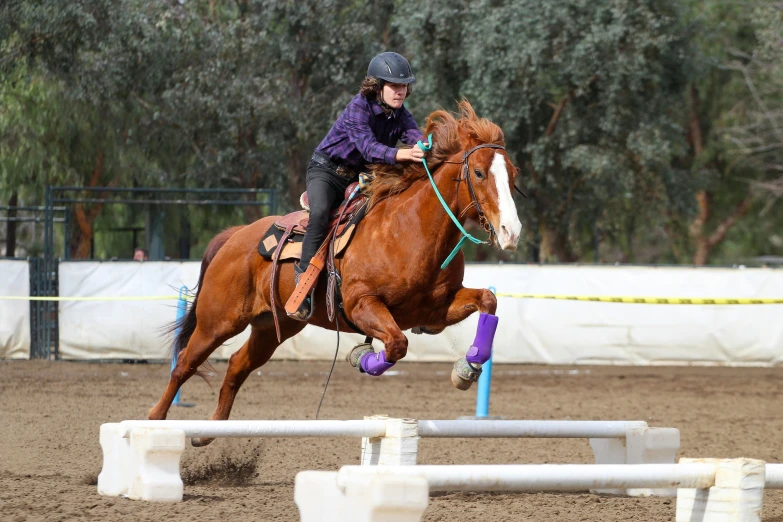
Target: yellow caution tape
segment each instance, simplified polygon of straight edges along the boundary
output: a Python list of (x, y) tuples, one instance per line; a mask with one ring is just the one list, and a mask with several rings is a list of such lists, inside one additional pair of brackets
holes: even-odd
[[(540, 294), (496, 293), (497, 297), (503, 297), (527, 299), (540, 299), (611, 303), (642, 304), (695, 305), (750, 305), (783, 304), (783, 299), (761, 298), (682, 298), (648, 297), (601, 296), (560, 295)], [(171, 300), (178, 299), (179, 295), (165, 295), (161, 296), (102, 296), (80, 297), (14, 296), (0, 296), (0, 300), (60, 301), (135, 301), (158, 300)], [(186, 296), (186, 300), (192, 300), (192, 296)]]
[(135, 301), (158, 300), (169, 300), (178, 299), (179, 295), (167, 295), (165, 296), (99, 296), (83, 297), (53, 296), (0, 296), (0, 300), (18, 300), (41, 301)]
[(750, 305), (773, 304), (783, 304), (783, 299), (759, 298), (677, 298), (653, 297), (596, 296), (560, 295), (506, 293), (497, 293), (497, 297), (505, 297), (529, 299), (547, 299), (612, 303), (643, 304), (697, 305)]

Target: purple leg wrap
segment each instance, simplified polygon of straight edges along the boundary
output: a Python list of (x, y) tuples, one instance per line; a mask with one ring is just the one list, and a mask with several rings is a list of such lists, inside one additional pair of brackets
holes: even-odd
[(498, 322), (498, 317), (490, 314), (481, 313), (479, 318), (476, 336), (472, 346), (465, 356), (468, 362), (474, 364), (483, 364), (491, 357), (492, 345)]
[(396, 364), (392, 362), (386, 362), (386, 358), (385, 349), (377, 353), (367, 353), (360, 358), (360, 368), (366, 373), (373, 376), (380, 376), (387, 370)]

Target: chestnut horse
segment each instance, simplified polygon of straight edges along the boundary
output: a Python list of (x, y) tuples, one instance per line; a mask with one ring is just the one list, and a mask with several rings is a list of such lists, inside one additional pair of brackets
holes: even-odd
[[(441, 204), (421, 162), (402, 165), (370, 166), (375, 178), (369, 186), (369, 208), (337, 265), (342, 277), (342, 294), (346, 318), (364, 334), (382, 341), (384, 350), (376, 354), (368, 344), (359, 345), (350, 356), (351, 364), (371, 375), (378, 375), (406, 355), (408, 342), (402, 331), (418, 327), (420, 332), (435, 334), (477, 312), (482, 313), (475, 342), (462, 362), (461, 374), (454, 385), (466, 389), (479, 376), (480, 364), (487, 361), (497, 322), (495, 296), (490, 290), (463, 288), (464, 257), (460, 252), (444, 270), (441, 265), (460, 240), (462, 234)], [(272, 263), (256, 253), (259, 240), (277, 218), (271, 215), (246, 226), (228, 229), (212, 240), (203, 259), (196, 297), (181, 325), (173, 353), (177, 362), (161, 400), (148, 412), (151, 420), (165, 419), (176, 393), (215, 349), (251, 325), (250, 338), (231, 356), (212, 420), (228, 419), (237, 392), (250, 373), (267, 362), (281, 342), (299, 333), (306, 323), (288, 318), (281, 307), (294, 289), (293, 263), (281, 264), (276, 299), (282, 341), (278, 341), (273, 320), (269, 294)], [(490, 243), (504, 250), (515, 250), (522, 229), (511, 193), (517, 171), (506, 154), (502, 130), (486, 119), (478, 118), (468, 101), (461, 101), (459, 118), (443, 110), (436, 111), (427, 118), (426, 131), (433, 139), (425, 161), (444, 200), (461, 225), (470, 220), (479, 221), (490, 234)], [(328, 320), (325, 303), (326, 283), (323, 277), (316, 288), (315, 311), (308, 323), (334, 331), (335, 325)], [(208, 439), (193, 439), (194, 446), (209, 443)], [(341, 321), (340, 331), (355, 331)]]

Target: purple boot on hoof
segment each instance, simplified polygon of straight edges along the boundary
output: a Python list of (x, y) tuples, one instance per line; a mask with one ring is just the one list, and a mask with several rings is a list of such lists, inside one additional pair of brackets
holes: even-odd
[(461, 390), (466, 390), (470, 388), (473, 382), (477, 382), (481, 374), (481, 366), (489, 360), (492, 354), (492, 345), (498, 322), (498, 317), (490, 314), (481, 313), (479, 318), (476, 336), (472, 345), (466, 355), (455, 363), (451, 376), (452, 385)]
[(491, 356), (492, 346), (498, 323), (498, 317), (490, 314), (481, 313), (479, 318), (476, 336), (472, 345), (466, 355), (467, 361), (472, 364), (484, 364)]
[(395, 362), (387, 362), (385, 350), (383, 350), (377, 353), (370, 352), (363, 355), (360, 360), (360, 367), (363, 372), (373, 376), (381, 376), (385, 371), (394, 366)]

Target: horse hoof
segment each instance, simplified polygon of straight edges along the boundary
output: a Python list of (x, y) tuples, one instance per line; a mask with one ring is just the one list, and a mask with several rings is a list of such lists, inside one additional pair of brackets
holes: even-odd
[(194, 447), (203, 447), (209, 445), (213, 440), (214, 442), (214, 438), (191, 438), (191, 445)]
[(374, 350), (371, 343), (363, 343), (356, 345), (348, 355), (346, 359), (352, 366), (358, 369), (361, 358), (363, 355), (369, 352), (374, 352)]
[(475, 382), (479, 379), (481, 372), (480, 366), (476, 367), (467, 362), (466, 358), (464, 357), (455, 362), (451, 375), (451, 382), (458, 390), (467, 390), (471, 387), (473, 382)]
[(455, 388), (459, 389), (464, 391), (469, 389), (472, 385), (473, 381), (462, 379), (464, 378), (460, 377), (456, 370), (453, 369), (451, 373), (451, 381)]

